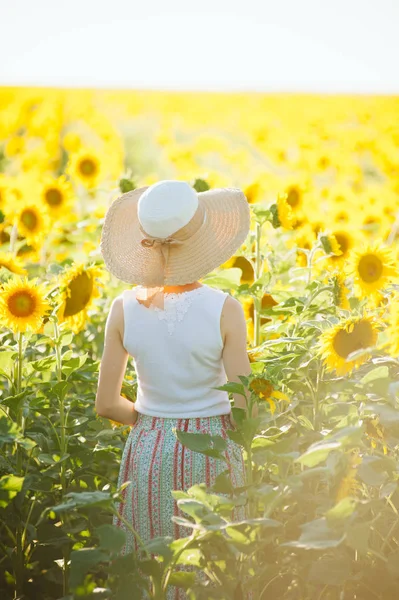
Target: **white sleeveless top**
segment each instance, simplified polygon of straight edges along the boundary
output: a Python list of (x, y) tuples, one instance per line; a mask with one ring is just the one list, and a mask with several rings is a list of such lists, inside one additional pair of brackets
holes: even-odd
[(200, 288), (180, 293), (164, 293), (164, 310), (154, 307), (147, 308), (136, 300), (134, 288), (122, 291), (124, 319), (124, 331), (123, 344), (128, 353), (132, 356), (137, 378), (137, 398), (134, 406), (138, 412), (152, 416), (178, 418), (215, 416), (230, 413), (231, 407), (227, 392), (213, 389), (226, 383), (227, 379), (222, 360), (223, 342), (220, 327), (220, 317), (225, 300), (229, 294), (203, 284)]

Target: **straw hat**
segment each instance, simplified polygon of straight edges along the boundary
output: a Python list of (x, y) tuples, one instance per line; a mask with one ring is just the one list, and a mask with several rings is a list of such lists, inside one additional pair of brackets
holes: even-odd
[(184, 285), (200, 279), (230, 258), (246, 239), (250, 225), (250, 211), (246, 197), (240, 189), (232, 188), (213, 189), (197, 193), (187, 182), (176, 180), (162, 180), (150, 186), (141, 187), (123, 194), (112, 202), (105, 216), (101, 237), (100, 248), (105, 264), (109, 271), (124, 282), (145, 286)]

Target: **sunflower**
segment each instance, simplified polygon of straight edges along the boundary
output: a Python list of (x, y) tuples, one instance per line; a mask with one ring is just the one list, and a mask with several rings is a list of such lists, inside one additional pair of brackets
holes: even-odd
[[(337, 267), (337, 265), (341, 265), (345, 262), (349, 255), (357, 240), (349, 228), (339, 227), (341, 228), (333, 228), (331, 232), (335, 239), (337, 243), (340, 254), (339, 255), (336, 251), (325, 261), (325, 265), (330, 265), (330, 267)], [(335, 250), (338, 247), (334, 246)]]
[(271, 382), (264, 378), (260, 377), (252, 380), (249, 385), (249, 389), (259, 398), (257, 399), (265, 400), (269, 403), (270, 409), (271, 414), (274, 414), (276, 408), (275, 399), (290, 402), (290, 400), (287, 395), (277, 390), (275, 390)]
[(4, 244), (6, 244), (10, 242), (10, 235), (8, 231), (5, 229), (7, 229), (9, 225), (7, 222), (3, 221), (0, 225), (0, 246)]
[(22, 275), (27, 275), (27, 271), (24, 267), (23, 261), (16, 257), (10, 252), (0, 252), (0, 272), (3, 267), (12, 273)]
[(326, 254), (333, 254), (339, 256), (343, 254), (342, 250), (340, 249), (340, 245), (337, 240), (334, 234), (328, 233), (320, 234), (319, 238), (323, 248)]
[(101, 268), (95, 265), (74, 264), (60, 277), (60, 299), (61, 303), (58, 312), (58, 318), (60, 322), (67, 321), (72, 331), (76, 333), (82, 330), (88, 317), (88, 310), (92, 307), (94, 299), (100, 296), (99, 286), (103, 288), (104, 284), (101, 280), (105, 274)]
[(40, 244), (51, 229), (51, 223), (49, 215), (45, 207), (39, 206), (33, 202), (24, 201), (18, 205), (15, 211), (15, 215), (18, 233), (24, 237), (29, 245)]
[(375, 206), (371, 207), (364, 208), (359, 219), (361, 224), (361, 230), (367, 237), (371, 239), (376, 237), (376, 235), (383, 235), (383, 233), (386, 229), (391, 224), (391, 220), (385, 215), (380, 206)]
[(398, 277), (399, 273), (393, 253), (390, 248), (384, 247), (378, 240), (353, 252), (347, 266), (347, 273), (354, 276), (355, 289), (358, 296), (371, 298), (377, 304), (382, 298), (381, 292), (394, 278)]
[(272, 204), (270, 208), (273, 218), (272, 224), (274, 228), (282, 227), (286, 229), (293, 229), (296, 221), (291, 207), (287, 200), (288, 200), (288, 196), (287, 192), (280, 192), (277, 197), (276, 203)]
[(81, 149), (75, 154), (71, 155), (65, 171), (71, 178), (83, 184), (86, 188), (91, 189), (97, 186), (100, 180), (104, 177), (103, 166), (103, 160), (95, 150), (88, 148)]
[(254, 181), (254, 182), (245, 187), (244, 190), (243, 190), (249, 204), (253, 204), (258, 202), (262, 199), (263, 195), (263, 189), (259, 181)]
[(347, 319), (322, 333), (319, 340), (319, 349), (327, 371), (336, 371), (338, 375), (343, 375), (347, 373), (351, 373), (353, 369), (358, 367), (369, 359), (370, 353), (366, 353), (353, 360), (347, 361), (347, 358), (351, 353), (375, 346), (377, 340), (378, 334), (377, 326), (374, 317), (362, 316), (355, 316)]
[(303, 177), (301, 178), (294, 178), (289, 181), (284, 187), (283, 192), (286, 196), (286, 200), (287, 204), (291, 207), (294, 214), (298, 213), (303, 209), (304, 205), (304, 196), (306, 192), (310, 190), (309, 182)]
[(50, 215), (53, 219), (57, 219), (66, 215), (66, 213), (72, 212), (73, 202), (73, 190), (71, 184), (67, 179), (65, 175), (62, 175), (57, 178), (46, 178), (43, 184), (41, 195), (42, 200), (48, 210)]
[(251, 262), (243, 256), (234, 256), (220, 266), (223, 268), (240, 268), (242, 272), (242, 275), (240, 279), (240, 283), (243, 284), (247, 283), (251, 285), (254, 281), (254, 269)]
[(43, 324), (43, 319), (51, 307), (45, 297), (47, 290), (44, 285), (38, 283), (38, 277), (30, 280), (25, 276), (16, 275), (11, 278), (5, 283), (2, 286), (0, 297), (0, 323), (4, 326), (10, 328), (14, 333), (23, 332), (29, 330), (34, 333), (38, 332)]

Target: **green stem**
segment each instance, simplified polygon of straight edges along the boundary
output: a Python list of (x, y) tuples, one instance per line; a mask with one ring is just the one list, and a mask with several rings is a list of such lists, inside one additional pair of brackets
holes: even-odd
[(328, 291), (332, 289), (328, 286), (323, 286), (312, 293), (306, 301), (304, 305), (303, 311), (302, 315), (303, 314), (305, 310), (309, 307), (312, 301), (320, 294), (325, 291)]
[(177, 561), (183, 552), (190, 547), (190, 545), (193, 541), (197, 542), (200, 536), (196, 536), (189, 539), (187, 543), (174, 555), (172, 560), (169, 564), (167, 569), (166, 569), (162, 583), (162, 589), (165, 593), (171, 575), (173, 571), (173, 567), (176, 565)]
[[(19, 518), (16, 526), (16, 553), (15, 576), (15, 598), (19, 598), (23, 595), (24, 579), (24, 571), (23, 530), (22, 518)], [(19, 331), (17, 340), (18, 344), (18, 353), (16, 382), (16, 393), (20, 394), (22, 390), (23, 347), (23, 333)], [(23, 476), (23, 449), (21, 445), (17, 443), (16, 456), (16, 468), (18, 476)], [(17, 424), (23, 435), (24, 431), (24, 414), (23, 416), (24, 403), (21, 399), (17, 412)]]
[[(59, 395), (60, 434), (59, 438), (60, 448), (60, 479), (63, 499), (67, 492), (66, 471), (66, 461), (62, 460), (67, 450), (67, 441), (65, 433), (66, 427), (66, 422), (64, 400), (64, 392), (60, 390)], [(56, 321), (54, 321), (54, 337), (56, 360), (56, 374), (58, 383), (62, 381), (62, 362), (61, 345), (58, 325)], [(65, 597), (68, 593), (68, 586), (69, 570), (68, 563), (70, 556), (70, 547), (64, 544), (63, 549), (63, 594)], [(68, 516), (65, 514), (63, 518), (64, 524), (68, 524)]]
[(140, 536), (128, 521), (117, 511), (115, 507), (112, 507), (112, 514), (113, 514), (122, 522), (123, 522), (128, 529), (134, 536), (136, 538), (139, 545), (144, 552), (147, 558), (151, 557), (145, 546), (144, 542)]

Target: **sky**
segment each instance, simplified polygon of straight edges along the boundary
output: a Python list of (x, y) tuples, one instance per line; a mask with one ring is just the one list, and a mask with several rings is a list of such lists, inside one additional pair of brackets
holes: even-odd
[(357, 93), (399, 94), (399, 0), (204, 0), (194, 4), (185, 0), (74, 0), (59, 3), (52, 0), (17, 0), (13, 2), (0, 0), (4, 5), (1, 10), (0, 37), (0, 85), (18, 85), (65, 87), (179, 90)]

